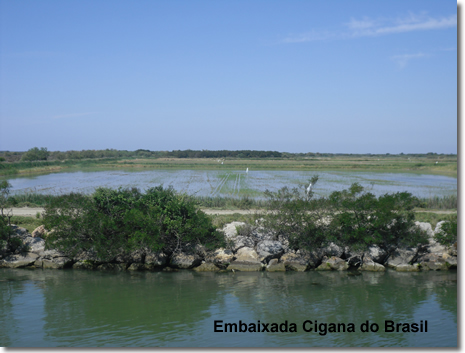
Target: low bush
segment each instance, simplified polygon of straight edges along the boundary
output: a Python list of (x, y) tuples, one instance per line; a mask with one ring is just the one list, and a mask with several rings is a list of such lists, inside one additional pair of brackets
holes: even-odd
[(434, 237), (436, 241), (443, 245), (451, 245), (457, 242), (457, 219), (449, 221), (448, 221), (442, 224), (440, 232), (436, 233)]
[(4, 180), (0, 182), (0, 255), (6, 252), (14, 252), (22, 248), (22, 241), (18, 238), (12, 237), (13, 233), (12, 229), (10, 226), (12, 214), (4, 210), (6, 206), (11, 187), (11, 185), (8, 181)]
[(46, 244), (47, 248), (55, 248), (69, 254), (74, 254), (92, 249), (103, 258), (110, 258), (118, 254), (125, 253), (141, 248), (147, 248), (154, 251), (162, 251), (169, 253), (186, 250), (200, 244), (208, 248), (221, 247), (223, 238), (215, 229), (209, 217), (199, 210), (193, 202), (183, 195), (179, 195), (171, 188), (165, 189), (159, 186), (142, 193), (137, 189), (121, 189), (115, 190), (104, 188), (99, 188), (90, 196), (79, 194), (69, 194), (55, 198), (45, 207), (44, 222), (46, 228), (55, 230), (47, 237)]
[(413, 209), (419, 201), (409, 193), (388, 194), (378, 197), (371, 193), (364, 191), (363, 187), (356, 183), (346, 190), (334, 192), (326, 199), (313, 200), (311, 195), (307, 195), (296, 189), (283, 188), (277, 192), (266, 192), (268, 199), (268, 213), (264, 215), (263, 223), (266, 229), (277, 236), (285, 236), (289, 241), (290, 248), (311, 250), (317, 247), (321, 247), (333, 242), (341, 246), (346, 246), (353, 250), (365, 250), (371, 245), (375, 244), (388, 251), (400, 245), (414, 245), (427, 242), (427, 235), (414, 225), (415, 217)]
[(0, 216), (0, 257), (7, 253), (14, 253), (18, 251), (24, 250), (24, 246), (22, 241), (18, 238), (13, 236), (13, 231), (8, 222), (8, 218), (4, 216)]
[(420, 243), (427, 243), (427, 237), (425, 233), (415, 226), (415, 215), (413, 209), (418, 203), (418, 199), (406, 192), (387, 194), (377, 197), (373, 193), (365, 192), (363, 187), (356, 183), (348, 189), (341, 192), (333, 192), (329, 198), (334, 210), (331, 225), (332, 238), (336, 244), (359, 250), (363, 250), (372, 245), (376, 244), (385, 250), (390, 251), (401, 245), (415, 246)]
[[(295, 250), (300, 249), (311, 249), (324, 246), (330, 241), (331, 229), (329, 222), (331, 209), (327, 207), (322, 207), (322, 201), (313, 199), (313, 194), (311, 191), (307, 192), (294, 188), (284, 187), (276, 192), (266, 191), (265, 195), (268, 201), (267, 212), (263, 217), (262, 224), (264, 228), (278, 239), (282, 236), (286, 237), (289, 241), (289, 247)], [(318, 178), (314, 177), (311, 182), (312, 186), (316, 184)]]

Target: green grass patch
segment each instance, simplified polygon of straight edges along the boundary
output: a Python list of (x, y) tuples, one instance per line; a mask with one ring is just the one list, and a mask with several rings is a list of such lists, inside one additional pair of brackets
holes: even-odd
[(415, 220), (421, 222), (426, 222), (431, 224), (433, 229), (434, 230), (438, 222), (443, 221), (457, 221), (457, 214), (441, 214), (430, 212), (416, 212), (415, 215)]
[(209, 215), (212, 221), (213, 225), (217, 228), (223, 228), (225, 224), (230, 223), (235, 221), (238, 222), (244, 222), (248, 224), (252, 224), (255, 222), (256, 216), (252, 214), (253, 215), (249, 214), (245, 215), (244, 214), (234, 213), (235, 214), (221, 215)]
[(43, 225), (43, 221), (42, 219), (38, 219), (34, 217), (18, 216), (12, 216), (10, 220), (11, 224), (14, 224), (20, 227), (26, 228), (30, 234), (32, 231), (41, 225)]

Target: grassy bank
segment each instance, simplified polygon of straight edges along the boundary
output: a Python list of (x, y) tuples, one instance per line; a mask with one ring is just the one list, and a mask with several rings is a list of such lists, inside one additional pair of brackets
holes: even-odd
[(32, 174), (39, 174), (80, 170), (90, 171), (95, 170), (112, 170), (116, 169), (135, 170), (177, 169), (226, 170), (244, 170), (248, 168), (252, 170), (286, 170), (319, 171), (344, 171), (377, 172), (434, 174), (457, 177), (457, 157), (453, 155), (327, 155), (320, 157), (270, 158), (224, 158), (219, 163), (217, 158), (110, 158), (55, 161), (15, 162), (0, 162), (0, 176)]
[(100, 169), (106, 170), (109, 169), (113, 169), (112, 165), (115, 163), (115, 159), (109, 158), (103, 159), (74, 160), (56, 161), (30, 161), (6, 162), (0, 163), (0, 176), (25, 175), (44, 174), (77, 170)]

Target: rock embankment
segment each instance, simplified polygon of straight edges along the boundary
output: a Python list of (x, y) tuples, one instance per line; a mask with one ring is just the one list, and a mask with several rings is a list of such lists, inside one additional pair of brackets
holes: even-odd
[(208, 252), (201, 246), (194, 247), (191, 251), (168, 254), (161, 252), (153, 252), (148, 249), (140, 249), (131, 253), (122, 254), (110, 259), (101, 259), (91, 251), (78, 254), (72, 258), (55, 250), (45, 250), (45, 242), (46, 230), (41, 226), (29, 234), (26, 229), (13, 226), (14, 236), (21, 239), (27, 250), (20, 253), (0, 254), (0, 267), (17, 268), (60, 269), (68, 268), (92, 270), (130, 271), (155, 270), (172, 271), (191, 269), (201, 272), (232, 271), (306, 271), (310, 270), (325, 271), (345, 271), (349, 270), (368, 271), (383, 271), (390, 269), (402, 272), (410, 272), (436, 270), (446, 270), (457, 267), (457, 244), (447, 247), (434, 241), (434, 235), (440, 232), (444, 222), (439, 222), (434, 231), (429, 223), (416, 222), (417, 226), (426, 231), (429, 237), (429, 244), (413, 248), (397, 248), (389, 252), (377, 246), (372, 246), (364, 252), (354, 252), (331, 242), (327, 247), (308, 251), (301, 249), (291, 249), (284, 237), (275, 238), (260, 228), (250, 229), (247, 235), (238, 234), (237, 228), (246, 227), (244, 222), (232, 222), (223, 228), (227, 247)]

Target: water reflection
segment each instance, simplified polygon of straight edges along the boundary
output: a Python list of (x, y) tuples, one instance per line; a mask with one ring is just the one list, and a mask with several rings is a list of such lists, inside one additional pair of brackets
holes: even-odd
[[(113, 273), (74, 271), (2, 269), (0, 273), (0, 342), (2, 346), (214, 346), (218, 347), (239, 346), (457, 346), (457, 272), (400, 273), (389, 271), (382, 273), (365, 273), (352, 277), (345, 272), (271, 273), (197, 273), (190, 271), (171, 273), (159, 272)], [(298, 333), (214, 333), (214, 320), (233, 323), (242, 322), (297, 323)], [(304, 332), (301, 324), (305, 321), (355, 323), (356, 333), (328, 333), (324, 336), (314, 332)], [(384, 333), (384, 320), (399, 322), (428, 321), (428, 333)], [(359, 327), (366, 320), (380, 325), (379, 332), (361, 333)]]
[[(442, 306), (442, 310), (456, 316), (456, 286), (453, 281), (454, 275), (450, 273), (407, 274), (394, 272), (378, 273), (364, 273), (359, 276), (349, 276), (345, 273), (329, 272), (313, 272), (309, 273), (281, 273), (241, 274), (241, 277), (250, 277), (245, 281), (241, 278), (229, 291), (239, 298), (240, 312), (252, 312), (252, 321), (276, 322), (293, 321), (299, 324), (307, 320), (330, 323), (330, 322), (355, 323), (357, 328), (367, 320), (381, 325), (378, 333), (367, 333), (333, 333), (323, 336), (313, 333), (294, 335), (270, 335), (269, 345), (279, 345), (284, 341), (286, 345), (323, 346), (348, 346), (379, 345), (402, 346), (416, 334), (413, 345), (428, 345), (427, 341), (434, 345), (438, 341), (425, 339), (426, 334), (400, 333), (384, 333), (384, 320), (391, 320), (398, 322), (414, 322), (419, 307), (430, 298), (437, 296), (437, 292), (444, 292), (444, 288), (455, 293), (447, 298), (452, 305), (446, 308)], [(430, 330), (447, 335), (447, 330), (440, 326), (444, 323), (439, 317), (425, 313), (421, 319), (428, 320)], [(231, 316), (230, 322), (239, 321), (240, 316)], [(265, 297), (267, 305), (255, 305)], [(248, 286), (237, 286), (242, 282), (248, 282)], [(453, 345), (454, 338), (444, 345)], [(255, 284), (251, 285), (253, 277)]]

